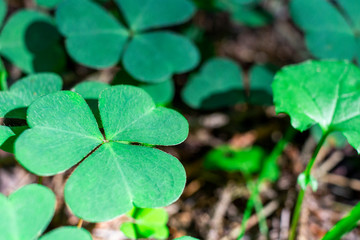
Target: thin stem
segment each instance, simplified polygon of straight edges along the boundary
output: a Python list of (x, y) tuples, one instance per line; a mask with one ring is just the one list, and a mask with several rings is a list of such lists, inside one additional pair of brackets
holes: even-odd
[(43, 179), (42, 175), (41, 177), (40, 175), (38, 178), (38, 184), (41, 184), (42, 186)]
[[(306, 189), (301, 189), (299, 193), (295, 207), (294, 214), (293, 214), (291, 226), (290, 231), (290, 235), (289, 240), (295, 240), (296, 235), (296, 231), (301, 211), (301, 208), (303, 200), (305, 195)], [(304, 172), (306, 184), (310, 181), (310, 176), (312, 168), (315, 162), (316, 158), (318, 154), (328, 135), (328, 131), (322, 135), (322, 136), (319, 142), (316, 147), (314, 152)], [(307, 188), (308, 183), (305, 187)]]
[(77, 228), (82, 228), (83, 220), (84, 219), (79, 219), (79, 221), (77, 225)]
[(8, 89), (7, 80), (6, 82), (7, 78), (7, 73), (5, 68), (3, 64), (0, 59), (0, 91), (7, 91)]
[(255, 190), (254, 188), (255, 193), (252, 195), (254, 196), (253, 198), (255, 210), (259, 221), (260, 233), (261, 231), (262, 235), (267, 236), (268, 234), (268, 227), (266, 221), (266, 219), (263, 212), (263, 206), (259, 195), (258, 186), (254, 186)]
[(250, 196), (250, 198), (247, 202), (246, 207), (241, 224), (240, 232), (238, 237), (237, 240), (241, 240), (243, 237), (245, 233), (248, 221), (251, 215), (254, 204), (254, 202), (252, 198), (252, 196)]

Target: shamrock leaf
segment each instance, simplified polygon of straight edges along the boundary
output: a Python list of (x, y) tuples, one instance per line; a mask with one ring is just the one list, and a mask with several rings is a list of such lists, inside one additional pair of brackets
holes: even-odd
[(350, 60), (359, 58), (359, 35), (357, 34), (360, 30), (360, 20), (358, 15), (358, 11), (360, 7), (360, 2), (355, 0), (337, 0), (333, 1), (321, 0), (316, 1), (308, 0), (292, 0), (290, 6), (292, 17), (294, 21), (305, 33), (307, 47), (314, 56), (318, 58), (329, 58), (348, 59)]
[(24, 187), (11, 194), (8, 198), (1, 194), (0, 195), (0, 240), (32, 240), (37, 238), (46, 228), (52, 218), (55, 208), (55, 196), (49, 189), (43, 186), (35, 184), (31, 184)]
[(73, 227), (67, 226), (69, 227), (61, 227), (51, 231), (39, 238), (39, 240), (65, 240), (63, 239), (70, 240), (92, 240), (92, 238), (89, 232), (84, 229), (80, 228)]
[(192, 76), (182, 92), (182, 98), (188, 105), (194, 108), (198, 108), (211, 109), (233, 105), (246, 97), (242, 92), (243, 87), (242, 72), (240, 68), (231, 60), (220, 58), (215, 58), (206, 62), (202, 67), (199, 74)]
[(62, 0), (35, 0), (35, 3), (39, 6), (46, 8), (53, 8), (57, 6)]
[(272, 94), (271, 85), (273, 77), (272, 71), (266, 66), (257, 65), (251, 68), (249, 74), (250, 96), (246, 96), (245, 92), (246, 92), (242, 77), (243, 73), (236, 63), (228, 59), (220, 58), (213, 58), (205, 63), (198, 74), (191, 76), (182, 93), (183, 100), (191, 107), (197, 109), (214, 109), (224, 107), (232, 106), (237, 103), (246, 102), (257, 104), (271, 105), (272, 101)]
[(185, 184), (185, 172), (179, 161), (170, 155), (159, 150), (142, 146), (133, 145), (129, 143), (137, 143), (155, 145), (175, 145), (184, 141), (188, 133), (188, 126), (186, 120), (178, 113), (173, 110), (161, 107), (156, 107), (151, 98), (146, 92), (136, 87), (123, 85), (104, 89), (100, 95), (99, 102), (99, 109), (104, 132), (103, 136), (89, 107), (81, 96), (74, 92), (66, 91), (50, 94), (37, 100), (29, 107), (27, 119), (30, 129), (25, 131), (17, 140), (15, 146), (15, 155), (19, 162), (28, 170), (38, 175), (53, 175), (66, 170), (82, 161), (70, 177), (65, 186), (65, 199), (71, 210), (78, 216), (89, 221), (102, 221), (110, 219), (129, 211), (134, 205), (144, 208), (151, 208), (164, 206), (170, 204), (180, 196)]
[(26, 109), (32, 102), (38, 98), (53, 92), (60, 91), (62, 87), (62, 80), (58, 75), (50, 73), (41, 73), (37, 74), (30, 75), (19, 80), (12, 85), (9, 91), (0, 91), (0, 117), (26, 119)]
[(135, 220), (132, 222), (126, 222), (121, 225), (120, 230), (129, 238), (135, 239), (144, 238), (167, 239), (169, 235), (169, 230), (166, 225), (168, 221), (168, 214), (164, 209), (160, 208), (155, 209), (147, 208), (140, 208), (134, 207), (127, 215)]
[(60, 31), (66, 38), (66, 46), (69, 53), (74, 60), (89, 67), (98, 68), (106, 68), (117, 64), (123, 54), (123, 64), (125, 68), (132, 76), (141, 81), (156, 83), (169, 79), (173, 74), (186, 72), (195, 67), (199, 61), (199, 54), (195, 46), (186, 38), (173, 32), (163, 31), (148, 32), (153, 28), (164, 27), (182, 23), (189, 19), (194, 14), (195, 8), (189, 0), (168, 0), (164, 6), (163, 0), (155, 0), (137, 1), (131, 0), (117, 0), (116, 2), (124, 15), (130, 29), (126, 29), (116, 19), (97, 4), (88, 0), (65, 0), (59, 6), (56, 12), (56, 20)]
[(10, 128), (10, 127), (0, 125), (0, 149), (1, 147), (10, 137), (15, 135), (11, 129)]
[(60, 36), (56, 29), (52, 18), (42, 13), (31, 10), (23, 10), (17, 12), (11, 16), (4, 26), (0, 35), (0, 42), (1, 46), (0, 50), (0, 54), (6, 58), (22, 70), (27, 73), (50, 71), (55, 72), (60, 72), (63, 68), (65, 64), (65, 56), (63, 51), (59, 44)]
[(263, 149), (259, 147), (254, 147), (247, 149), (233, 149), (231, 146), (225, 145), (212, 150), (207, 154), (206, 159), (204, 163), (205, 167), (209, 169), (219, 169), (227, 171), (239, 171), (244, 173), (248, 175), (249, 174), (255, 173), (260, 170), (261, 162), (265, 155)]
[[(0, 233), (1, 231), (0, 240), (30, 240), (37, 239), (46, 228), (50, 222), (55, 210), (55, 196), (51, 190), (41, 185), (35, 184), (31, 184), (25, 186), (13, 193), (7, 198), (4, 195), (0, 194)], [(61, 240), (65, 239), (72, 240), (92, 240), (91, 235), (86, 230), (73, 227), (61, 227), (50, 232), (40, 237), (40, 240)]]
[[(308, 61), (304, 63), (283, 68), (283, 69), (276, 74), (273, 84), (274, 100), (277, 113), (283, 112), (290, 115), (292, 126), (298, 130), (303, 131), (316, 124), (320, 126), (325, 135), (335, 132), (341, 132), (347, 139), (350, 144), (359, 151), (360, 149), (360, 135), (358, 131), (358, 127), (360, 123), (360, 110), (358, 106), (360, 99), (360, 69), (346, 61)], [(296, 84), (293, 83), (296, 79)]]
[(6, 15), (7, 9), (7, 4), (5, 0), (0, 0), (0, 24), (2, 24), (4, 19)]

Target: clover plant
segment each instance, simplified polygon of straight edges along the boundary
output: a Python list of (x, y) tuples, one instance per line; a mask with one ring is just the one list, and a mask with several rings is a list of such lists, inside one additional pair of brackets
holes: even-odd
[(306, 44), (311, 53), (318, 58), (330, 58), (354, 60), (355, 59), (359, 61), (360, 52), (359, 47), (360, 18), (358, 13), (360, 9), (360, 2), (356, 0), (333, 0), (335, 1), (319, 0), (315, 1), (311, 0), (291, 0), (290, 5), (291, 15), (293, 20), (305, 33)]
[(163, 239), (167, 239), (169, 235), (169, 230), (166, 225), (168, 221), (168, 214), (165, 209), (159, 208), (154, 209), (148, 208), (140, 208), (134, 207), (131, 211), (126, 214), (134, 220), (131, 222), (126, 222), (121, 225), (120, 229), (127, 237), (132, 239), (147, 238)]
[(0, 193), (0, 240), (31, 240), (35, 239), (44, 240), (61, 240), (65, 239), (72, 240), (92, 240), (91, 235), (86, 230), (73, 227), (61, 227), (51, 231), (40, 237), (50, 222), (55, 212), (55, 196), (51, 190), (46, 187), (36, 184), (31, 184), (23, 187), (11, 194), (8, 198)]
[(56, 20), (59, 30), (66, 38), (66, 48), (71, 57), (76, 61), (86, 66), (94, 68), (104, 68), (116, 65), (121, 59), (125, 69), (135, 78), (141, 81), (156, 83), (169, 79), (173, 74), (186, 72), (194, 68), (199, 63), (199, 55), (198, 51), (191, 41), (184, 37), (171, 31), (156, 29), (180, 24), (188, 20), (195, 12), (195, 8), (191, 0), (168, 0), (165, 5), (162, 0), (115, 0), (126, 22), (127, 28), (98, 4), (90, 0), (65, 0), (59, 4), (56, 13)]
[(328, 135), (334, 132), (339, 132), (344, 135), (349, 143), (358, 151), (360, 150), (360, 136), (359, 132), (360, 116), (359, 104), (360, 98), (360, 69), (349, 62), (345, 61), (308, 61), (301, 64), (285, 67), (276, 74), (273, 84), (274, 100), (277, 113), (287, 113), (290, 117), (292, 126), (298, 130), (303, 131), (308, 129), (312, 126), (318, 124), (322, 130), (322, 136), (305, 170), (299, 177), (298, 181), (301, 187), (292, 221), (290, 239), (295, 239), (296, 229), (306, 188), (310, 185), (314, 188), (317, 184), (311, 173), (316, 157), (321, 147), (324, 143)]
[(265, 66), (255, 66), (250, 70), (248, 75), (250, 79), (250, 95), (247, 96), (243, 80), (243, 72), (234, 61), (223, 58), (214, 58), (207, 61), (202, 67), (199, 73), (191, 76), (187, 84), (183, 90), (182, 95), (183, 100), (191, 107), (197, 109), (214, 109), (231, 106), (240, 102), (246, 102), (263, 105), (272, 105), (272, 92), (271, 85), (273, 76), (272, 70)]
[(188, 133), (188, 124), (185, 118), (174, 110), (156, 106), (150, 96), (142, 89), (126, 85), (121, 85), (105, 89), (101, 92), (99, 100), (99, 109), (104, 135), (100, 130), (94, 116), (86, 102), (79, 94), (69, 91), (62, 91), (46, 95), (32, 103), (27, 112), (27, 122), (30, 128), (22, 133), (15, 143), (15, 155), (20, 164), (32, 173), (42, 176), (50, 176), (64, 171), (80, 163), (68, 180), (65, 186), (65, 201), (76, 216), (88, 221), (94, 222), (108, 220), (125, 213), (132, 209), (133, 205), (143, 208), (151, 208), (165, 206), (176, 200), (182, 193), (186, 179), (184, 169), (179, 161), (171, 155), (150, 147), (149, 145), (175, 145), (184, 141)]
[[(53, 18), (41, 12), (33, 10), (20, 10), (11, 15), (9, 19), (7, 20), (0, 33), (0, 55), (6, 58), (23, 71), (29, 73), (49, 71), (58, 72), (62, 71), (65, 64), (65, 55), (63, 50), (59, 43), (60, 39), (60, 36), (55, 26)], [(7, 6), (5, 0), (0, 0), (0, 24), (2, 24), (5, 15), (7, 11)]]
[(13, 150), (13, 144), (18, 135), (28, 127), (17, 120), (17, 122), (11, 122), (11, 121), (21, 119), (25, 120), (27, 108), (31, 103), (40, 97), (61, 90), (62, 86), (62, 80), (58, 75), (50, 73), (39, 73), (30, 75), (19, 80), (12, 85), (8, 91), (0, 91), (0, 118), (2, 118), (10, 120), (9, 126), (0, 125), (0, 148), (7, 151), (12, 152)]

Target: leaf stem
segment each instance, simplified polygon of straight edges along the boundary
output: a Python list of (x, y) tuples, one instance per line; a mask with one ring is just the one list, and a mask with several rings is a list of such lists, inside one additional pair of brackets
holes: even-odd
[(7, 73), (5, 68), (4, 65), (0, 59), (0, 91), (6, 91), (8, 90), (7, 79)]
[(42, 185), (43, 180), (43, 176), (39, 176), (38, 179), (38, 184), (41, 184)]
[(77, 223), (77, 228), (82, 228), (83, 221), (84, 220), (80, 218), (78, 224)]
[[(306, 184), (306, 188), (304, 190), (302, 187), (298, 195), (297, 201), (296, 203), (291, 225), (290, 232), (289, 240), (295, 240), (296, 235), (296, 231), (301, 211), (301, 208), (302, 204), (306, 191), (307, 186), (308, 184)], [(322, 136), (314, 151), (312, 156), (304, 172), (305, 176), (306, 182), (307, 183), (310, 181), (310, 176), (312, 168), (315, 162), (317, 156), (319, 152), (327, 137), (329, 132), (327, 130)]]

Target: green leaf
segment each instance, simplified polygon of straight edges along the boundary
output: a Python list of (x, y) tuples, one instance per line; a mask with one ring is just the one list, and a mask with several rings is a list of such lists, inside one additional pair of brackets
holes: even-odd
[(340, 240), (342, 236), (349, 232), (356, 227), (358, 222), (360, 219), (360, 203), (358, 203), (355, 207), (354, 206), (348, 214), (348, 215), (343, 218), (338, 222), (334, 225), (334, 227), (329, 230), (322, 239), (323, 240)]
[(200, 58), (198, 50), (190, 40), (180, 35), (167, 31), (156, 31), (158, 32), (147, 33), (136, 35), (133, 38), (125, 52), (124, 57), (124, 67), (132, 76), (141, 81), (152, 83), (156, 83), (164, 81), (170, 78), (173, 74), (186, 72), (194, 68), (199, 62)]
[(135, 239), (144, 238), (167, 239), (169, 235), (169, 230), (166, 225), (168, 221), (168, 214), (164, 209), (160, 208), (155, 209), (149, 208), (140, 208), (134, 207), (127, 215), (135, 220), (131, 222), (126, 222), (121, 225), (120, 230), (129, 238)]
[(119, 71), (116, 75), (112, 83), (112, 85), (126, 84), (136, 86), (141, 88), (147, 92), (152, 98), (154, 102), (157, 106), (165, 106), (172, 102), (173, 99), (175, 94), (175, 90), (174, 83), (172, 79), (168, 79), (162, 82), (152, 84), (140, 82), (131, 77), (131, 76), (124, 71)]
[(35, 0), (35, 3), (39, 6), (46, 8), (53, 8), (57, 6), (61, 1), (64, 1), (62, 0)]
[(130, 145), (129, 141), (144, 144), (174, 145), (184, 141), (188, 133), (188, 126), (185, 118), (175, 111), (160, 107), (156, 108), (150, 96), (137, 87), (123, 85), (104, 89), (100, 95), (99, 102), (100, 113), (106, 138), (104, 139), (97, 125), (94, 117), (84, 99), (76, 93), (68, 91), (59, 92), (47, 95), (34, 102), (28, 110), (27, 120), (30, 128), (20, 135), (15, 145), (15, 151), (16, 159), (28, 170), (39, 175), (52, 175), (66, 170), (83, 160), (70, 177), (65, 186), (65, 201), (76, 216), (89, 221), (105, 221), (118, 216), (130, 210), (134, 205), (144, 208), (162, 207), (175, 201), (181, 194), (184, 188), (186, 178), (184, 169), (177, 159), (159, 150), (142, 146)]
[[(156, 149), (140, 146), (127, 145), (115, 142), (109, 142), (101, 146), (82, 163), (78, 167), (71, 176), (65, 186), (65, 200), (74, 214), (86, 220), (94, 222), (103, 221), (114, 218), (130, 210), (134, 205), (143, 208), (154, 208), (168, 205), (178, 199), (184, 189), (185, 183), (185, 173), (183, 168), (179, 161), (170, 155)], [(106, 179), (106, 181), (101, 181), (101, 179)]]
[(0, 38), (1, 47), (0, 48), (0, 53), (15, 65), (25, 72), (27, 73), (51, 71), (52, 72), (60, 72), (63, 68), (65, 64), (65, 56), (63, 51), (59, 44), (60, 36), (56, 29), (52, 18), (42, 13), (30, 10), (24, 10), (14, 13), (6, 23), (1, 33)]
[(68, 52), (73, 59), (89, 67), (98, 68), (105, 68), (117, 64), (123, 51), (124, 46), (128, 39), (128, 32), (119, 22), (104, 9), (97, 4), (89, 0), (64, 0), (58, 7), (56, 13), (56, 22), (60, 31), (66, 38), (66, 47)]
[[(98, 68), (103, 68), (116, 65), (124, 53), (123, 65), (128, 72), (138, 80), (151, 83), (158, 83), (169, 79), (173, 74), (186, 72), (194, 68), (200, 60), (199, 52), (192, 42), (183, 36), (170, 32), (164, 31), (139, 33), (125, 29), (116, 19), (97, 4), (87, 0), (66, 0), (59, 5), (56, 14), (56, 20), (61, 32), (66, 38), (66, 46), (69, 53), (74, 60), (89, 67)], [(194, 8), (190, 0), (168, 0), (165, 5), (159, 0), (149, 0), (138, 2), (140, 1), (118, 0), (118, 4), (124, 12), (125, 18), (129, 20), (132, 27), (137, 29), (149, 28), (179, 24), (191, 16)], [(177, 10), (181, 7), (181, 11)]]
[[(156, 107), (150, 96), (144, 91), (136, 87), (124, 85), (120, 85), (104, 90), (101, 94), (99, 102), (100, 113), (105, 132), (106, 139), (110, 140), (136, 142), (155, 145), (175, 145), (184, 141), (188, 134), (188, 124), (186, 120), (182, 115), (175, 111), (167, 108), (160, 107)], [(119, 109), (119, 111), (110, 111), (107, 109)]]
[(243, 90), (242, 72), (235, 62), (222, 58), (215, 58), (206, 62), (198, 74), (191, 76), (182, 93), (182, 97), (185, 102), (186, 103), (193, 108), (197, 109), (201, 108), (206, 109), (213, 109), (222, 107), (231, 106), (240, 101), (244, 101), (245, 97)]
[(63, 227), (53, 230), (39, 238), (39, 240), (65, 240), (63, 239), (70, 240), (92, 240), (92, 238), (89, 232), (82, 228), (79, 228), (68, 226), (67, 227)]
[(273, 95), (271, 85), (273, 81), (274, 76), (274, 72), (269, 66), (263, 65), (256, 65), (250, 69), (249, 76), (250, 82), (249, 80), (250, 88), (250, 93), (248, 101), (253, 104), (262, 105), (272, 105), (273, 103)]
[(323, 134), (328, 134), (334, 132), (341, 132), (355, 149), (360, 150), (360, 135), (358, 130), (360, 123), (360, 109), (357, 107), (360, 102), (360, 69), (348, 62), (344, 61), (310, 61), (300, 64), (286, 67), (277, 73), (273, 84), (274, 100), (277, 113), (283, 112), (290, 115), (292, 126), (298, 130), (303, 131), (318, 123), (323, 130)]
[(0, 58), (0, 91), (6, 91), (8, 90), (7, 79), (7, 75), (8, 75), (5, 67), (3, 63)]
[(53, 215), (55, 210), (55, 196), (50, 189), (40, 185), (32, 184), (24, 187), (11, 194), (8, 198), (1, 194), (0, 195), (0, 240), (30, 240), (37, 239), (41, 233), (45, 230)]
[(0, 147), (2, 147), (2, 146), (10, 137), (15, 135), (11, 129), (10, 127), (0, 125)]
[(1, 26), (6, 15), (8, 9), (7, 4), (5, 0), (0, 0), (0, 24)]
[(211, 169), (219, 169), (232, 172), (233, 171), (239, 171), (245, 174), (250, 174), (255, 173), (259, 171), (261, 166), (261, 162), (264, 158), (265, 154), (262, 148), (258, 147), (254, 147), (246, 149), (235, 149), (228, 145), (224, 145), (214, 149), (207, 154), (205, 160), (204, 164), (206, 168)]
[[(340, 1), (336, 1), (344, 10), (348, 12), (347, 16), (343, 16), (341, 12), (329, 1), (323, 0), (319, 0), (315, 2), (312, 0), (292, 0), (290, 6), (291, 14), (294, 21), (305, 33), (307, 47), (314, 56), (318, 58), (328, 58), (347, 59), (351, 60), (358, 56), (359, 56), (359, 38), (357, 33), (360, 29), (358, 20), (352, 12), (360, 8), (360, 2), (355, 0)], [(355, 25), (349, 25), (349, 21), (357, 24)]]
[(129, 27), (133, 31), (137, 32), (151, 29), (155, 28), (166, 27), (176, 25), (185, 22), (191, 18), (194, 14), (196, 9), (192, 2), (189, 0), (167, 0), (165, 5), (162, 0), (116, 0), (116, 2), (119, 6), (124, 15)]
[(34, 101), (38, 98), (53, 92), (60, 91), (62, 87), (62, 80), (58, 75), (50, 73), (39, 73), (30, 75), (19, 80), (11, 86), (10, 91), (0, 91), (0, 117), (25, 119), (26, 115), (26, 108)]
[(65, 171), (79, 162), (90, 152), (103, 142), (103, 137), (99, 129), (95, 119), (84, 99), (76, 93), (68, 91), (63, 91), (47, 95), (39, 99), (29, 107), (27, 115), (27, 121), (30, 129), (25, 131), (18, 139), (15, 144), (15, 152), (17, 160), (28, 170), (38, 175), (49, 176)]

